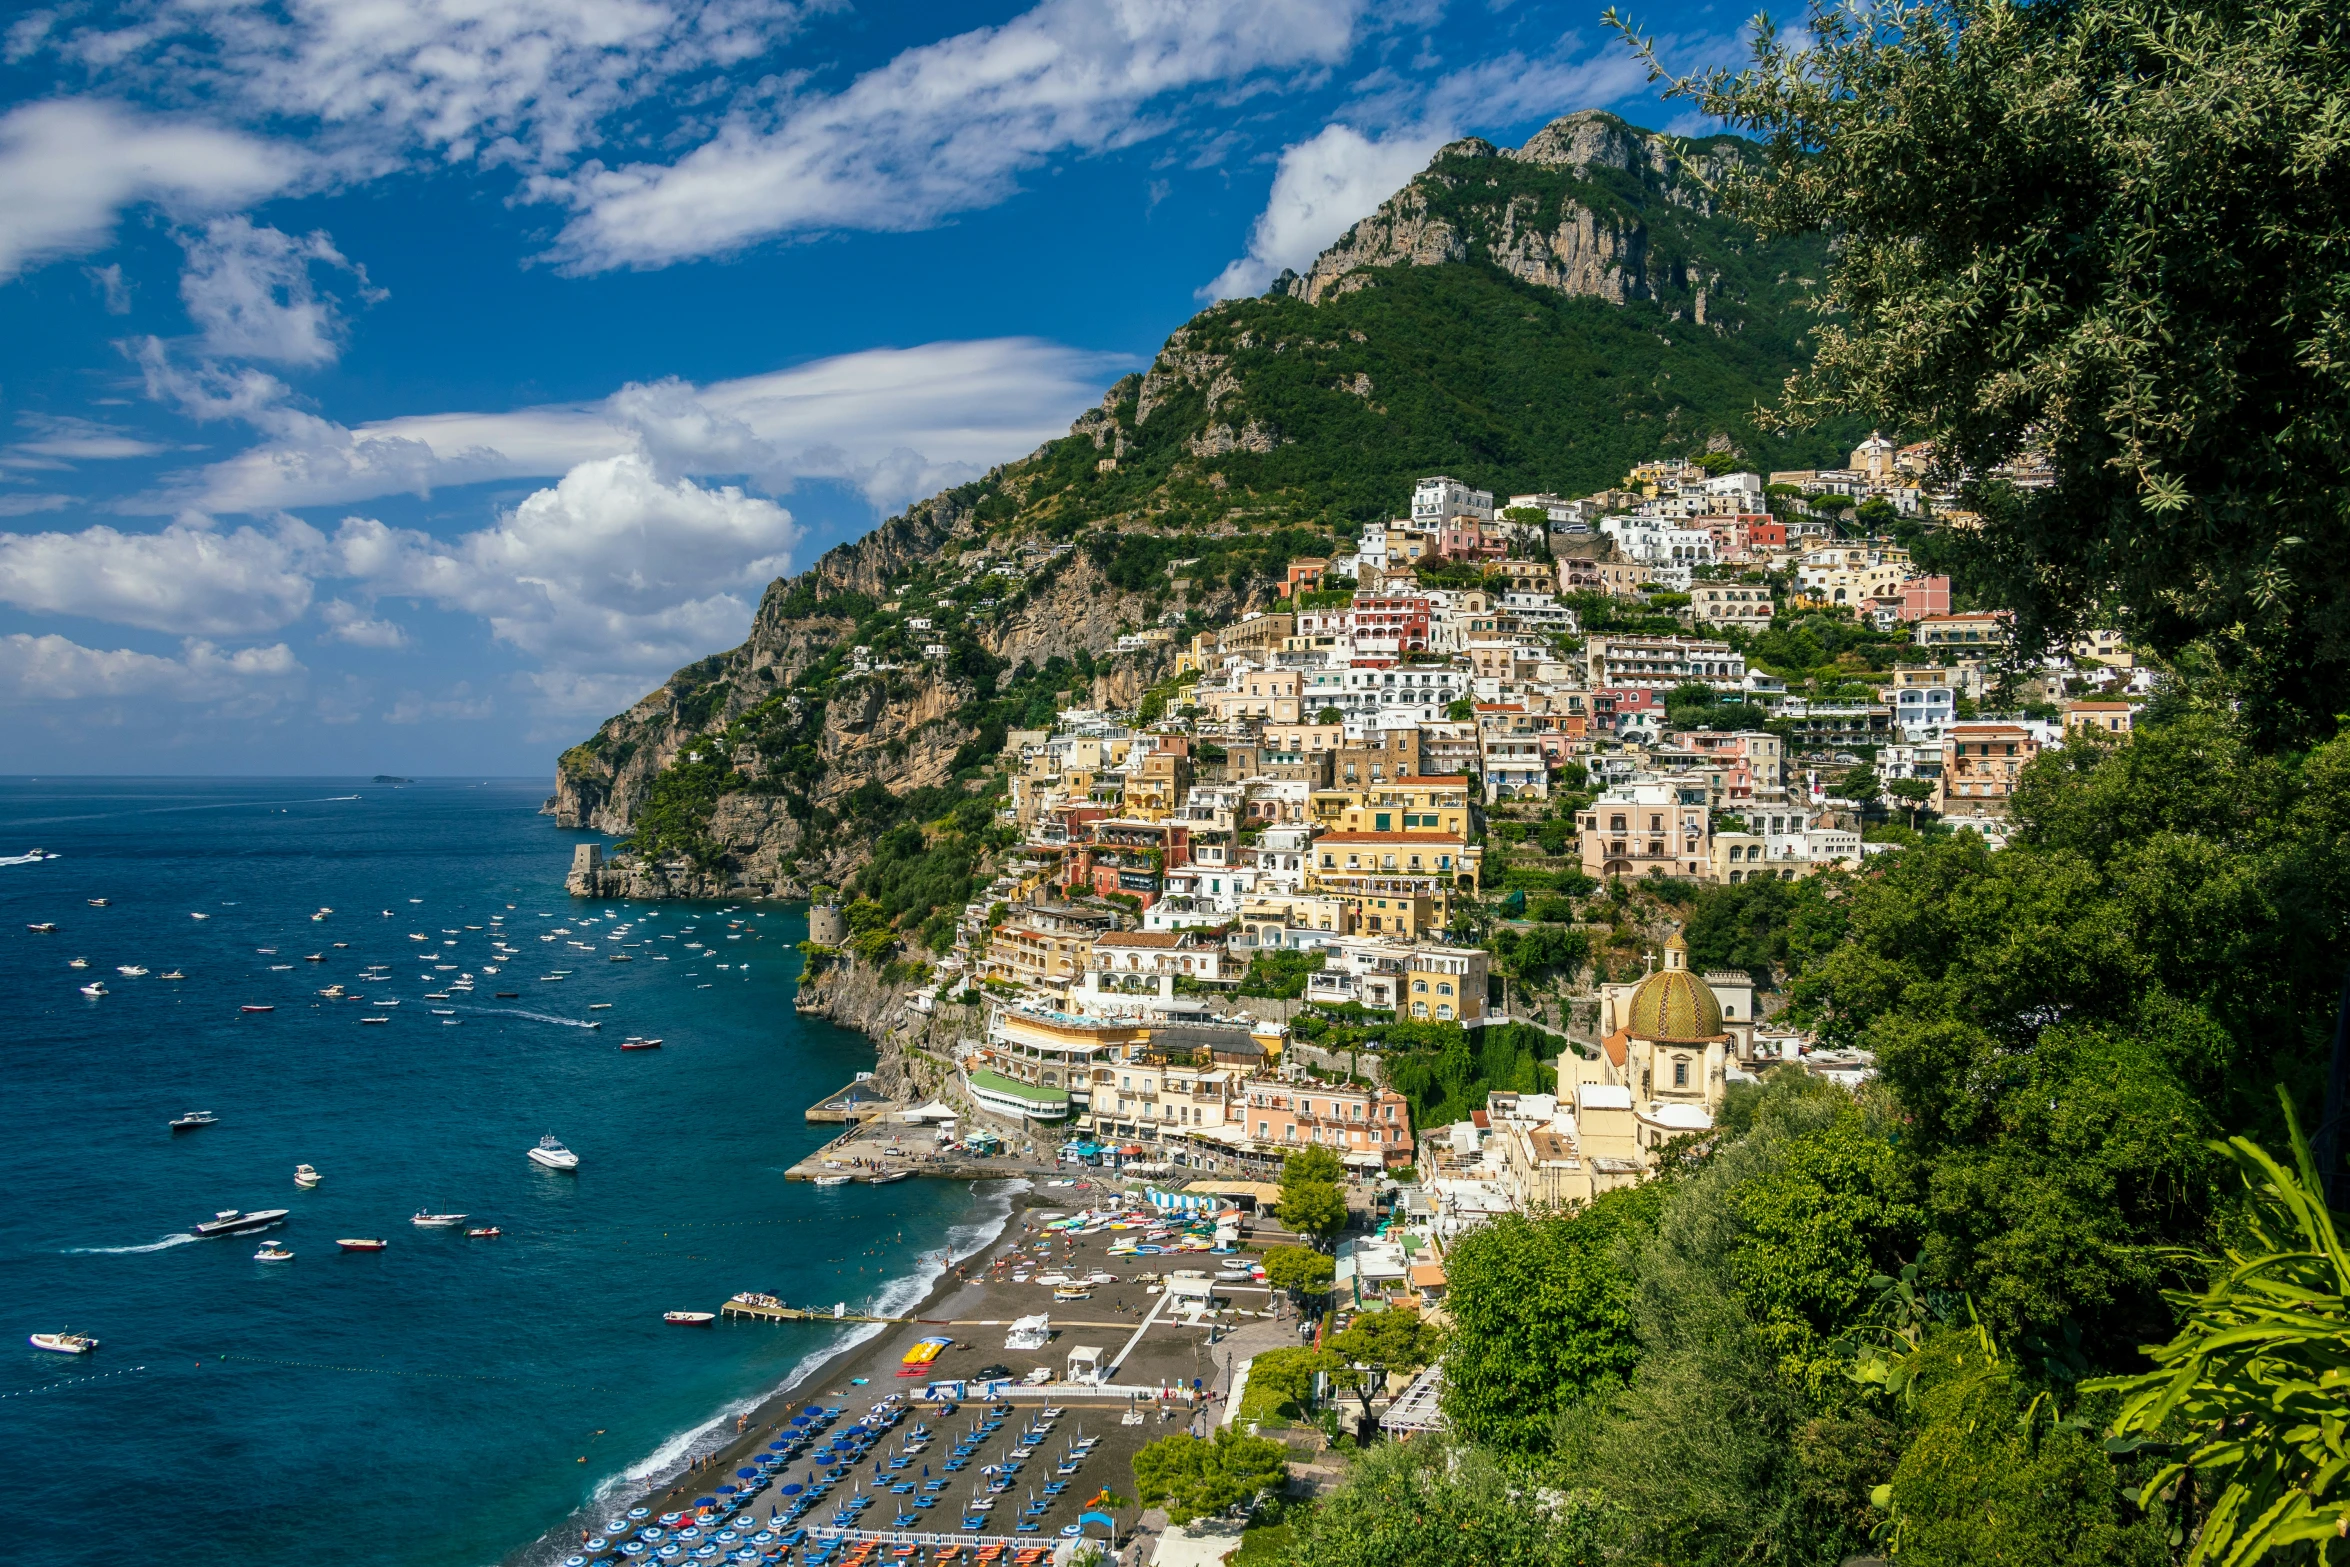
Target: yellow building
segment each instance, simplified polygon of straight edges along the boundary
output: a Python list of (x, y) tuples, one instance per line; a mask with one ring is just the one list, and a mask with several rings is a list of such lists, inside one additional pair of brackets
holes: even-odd
[(1344, 934), (1400, 935), (1409, 938), (1448, 925), (1457, 895), (1475, 895), (1482, 854), (1458, 835), (1435, 832), (1327, 832), (1312, 845), (1305, 890), (1336, 898), (1344, 911)]
[(1310, 810), (1316, 823), (1345, 832), (1444, 832), (1466, 839), (1479, 827), (1477, 800), (1465, 775), (1408, 777), (1367, 787), (1318, 790), (1310, 798)]

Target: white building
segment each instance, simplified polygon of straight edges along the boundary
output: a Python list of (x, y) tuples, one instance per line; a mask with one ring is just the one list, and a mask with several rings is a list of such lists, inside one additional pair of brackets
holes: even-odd
[(1420, 526), (1439, 526), (1457, 516), (1471, 516), (1488, 523), (1495, 520), (1496, 510), (1492, 493), (1473, 489), (1447, 477), (1422, 478), (1416, 485), (1412, 500), (1412, 521)]

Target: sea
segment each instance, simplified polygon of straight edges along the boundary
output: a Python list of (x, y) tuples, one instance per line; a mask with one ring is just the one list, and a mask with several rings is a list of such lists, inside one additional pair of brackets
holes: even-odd
[[(805, 1324), (669, 1327), (665, 1310), (710, 1310), (745, 1288), (817, 1305), (901, 1307), (1000, 1230), (1012, 1198), (1002, 1182), (815, 1188), (783, 1176), (831, 1133), (802, 1112), (874, 1062), (869, 1040), (793, 1011), (805, 909), (789, 904), (596, 903), (567, 897), (562, 880), (579, 834), (542, 817), (543, 780), (0, 779), (0, 1324), (0, 1496), (16, 1558), (46, 1562), (465, 1567), (543, 1559), (546, 1536), (679, 1469), (742, 1411), (846, 1344), (853, 1329)], [(229, 1208), (291, 1210), (274, 1231), (294, 1260), (256, 1261), (259, 1236), (194, 1240), (192, 1225)], [(35, 1351), (26, 1335), (69, 1328), (102, 1341), (87, 1357)], [(548, 1134), (580, 1155), (576, 1173), (553, 1173), (525, 1157)], [(413, 1226), (418, 1211), (462, 1212), (496, 1239)], [(218, 1122), (175, 1136), (166, 1123), (198, 1109)], [(386, 1238), (381, 1253), (342, 1254), (340, 1237)], [(660, 1050), (622, 1052), (628, 1034), (662, 1039)], [(302, 1162), (323, 1181), (297, 1190)]]

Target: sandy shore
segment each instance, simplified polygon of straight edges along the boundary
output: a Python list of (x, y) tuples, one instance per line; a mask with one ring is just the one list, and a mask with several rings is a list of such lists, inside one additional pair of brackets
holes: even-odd
[[(1038, 1247), (1037, 1227), (1051, 1217), (1110, 1201), (1115, 1188), (1090, 1183), (1072, 1187), (1037, 1186), (1016, 1195), (1002, 1235), (942, 1276), (906, 1316), (925, 1320), (890, 1325), (872, 1339), (841, 1350), (743, 1415), (736, 1429), (700, 1444), (695, 1467), (640, 1496), (610, 1498), (513, 1558), (517, 1565), (556, 1562), (581, 1551), (580, 1532), (639, 1505), (659, 1514), (675, 1510), (726, 1482), (788, 1424), (789, 1414), (813, 1400), (843, 1408), (842, 1427), (894, 1392), (918, 1399), (929, 1382), (973, 1377), (987, 1366), (1007, 1366), (1016, 1380), (1041, 1365), (1061, 1376), (1073, 1347), (1098, 1348), (1104, 1362), (1125, 1353), (1115, 1381), (1121, 1388), (1215, 1386), (1226, 1369), (1205, 1328), (1160, 1317), (1139, 1333), (1163, 1298), (1145, 1291), (1160, 1273), (1214, 1262), (1204, 1255), (1105, 1256), (1116, 1231)], [(1067, 1412), (986, 1515), (985, 1536), (1012, 1535), (1016, 1521), (1040, 1525), (1026, 1540), (1051, 1543), (1103, 1487), (1132, 1497), (1132, 1454), (1145, 1442), (1186, 1426), (1190, 1407), (1152, 1402), (1140, 1424), (1123, 1424), (1129, 1401), (1063, 1394), (1055, 1400)], [(950, 1417), (920, 1404), (891, 1436), (892, 1444), (921, 1419), (938, 1436), (896, 1481), (916, 1483), (913, 1495), (882, 1494), (861, 1523), (886, 1531), (896, 1516), (913, 1513), (917, 1531), (955, 1534), (984, 1480), (979, 1466), (999, 1463), (1026, 1417), (1015, 1414), (958, 1475), (942, 1470), (955, 1441), (974, 1425), (974, 1405)], [(1055, 1304), (1052, 1287), (1011, 1277), (1033, 1264), (1035, 1273), (1113, 1274), (1120, 1282), (1098, 1286), (1088, 1301)], [(1039, 1312), (1053, 1317), (1054, 1341), (1041, 1351), (1010, 1351), (1003, 1326), (949, 1325), (1004, 1321)], [(896, 1377), (904, 1353), (921, 1337), (947, 1335), (956, 1341), (921, 1378)], [(1100, 1442), (1073, 1477), (1052, 1470), (1080, 1429)], [(1236, 1311), (1223, 1321), (1252, 1321), (1271, 1297), (1244, 1287), (1230, 1291)], [(1067, 1489), (1036, 1519), (1015, 1517), (1046, 1482), (1067, 1480)], [(809, 1332), (804, 1324), (731, 1324), (725, 1331)], [(805, 1457), (777, 1474), (777, 1484), (807, 1482), (811, 1465)], [(770, 1489), (749, 1509), (763, 1522), (782, 1503)], [(914, 1508), (922, 1482), (947, 1479), (928, 1508)], [(1023, 1412), (1044, 1402), (1041, 1391), (1021, 1390), (1013, 1398)], [(1115, 1510), (1123, 1534), (1140, 1516), (1132, 1505)], [(831, 1520), (829, 1503), (801, 1519), (802, 1527)], [(859, 1473), (870, 1491), (875, 1473), (870, 1460)]]

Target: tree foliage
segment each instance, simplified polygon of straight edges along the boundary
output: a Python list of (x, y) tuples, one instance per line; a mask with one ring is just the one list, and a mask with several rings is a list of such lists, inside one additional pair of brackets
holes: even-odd
[(1637, 1364), (1638, 1347), (1632, 1331), (1631, 1281), (1615, 1254), (1619, 1243), (1653, 1221), (1662, 1189), (1654, 1186), (1607, 1194), (1585, 1210), (1563, 1215), (1507, 1215), (1459, 1236), (1447, 1256), (1447, 1311), (1456, 1328), (1446, 1362), (1442, 1406), (1453, 1428), (1470, 1440), (1507, 1452), (1532, 1453), (1546, 1449), (1560, 1408), (1591, 1389), (1618, 1382)]
[(1275, 1213), (1282, 1223), (1293, 1232), (1325, 1244), (1344, 1231), (1349, 1217), (1343, 1184), (1344, 1168), (1334, 1153), (1319, 1145), (1310, 1145), (1285, 1157), (1280, 1178), (1280, 1196)]
[[(1678, 81), (1672, 90), (1763, 142), (1764, 165), (1728, 171), (1728, 204), (1771, 237), (1835, 234), (1814, 361), (1790, 381), (1782, 409), (1796, 420), (1857, 413), (1934, 447), (1987, 525), (1962, 541), (1971, 568), (2034, 643), (2113, 613), (2165, 655), (2203, 640), (2240, 682), (2257, 729), (2273, 739), (2327, 735), (2350, 702), (2350, 544), (2337, 462), (2350, 430), (2350, 202), (2350, 17), (2324, 0), (2175, 4), (2168, 0), (1906, 0), (1865, 10), (1815, 3), (1799, 37), (1760, 29), (1750, 66)], [(2027, 455), (2046, 464), (2048, 487), (2010, 487), (1998, 472)]]
[(1216, 1514), (1286, 1484), (1288, 1449), (1277, 1440), (1247, 1436), (1228, 1426), (1220, 1426), (1205, 1440), (1181, 1433), (1156, 1440), (1137, 1451), (1132, 1464), (1139, 1499), (1147, 1506), (1163, 1506), (1172, 1522), (1181, 1524), (1200, 1516)]
[(1295, 1519), (1288, 1561), (1292, 1567), (1508, 1567), (1595, 1567), (1613, 1559), (1613, 1518), (1586, 1495), (1570, 1496), (1545, 1509), (1493, 1455), (1482, 1449), (1425, 1439), (1376, 1447), (1353, 1463), (1343, 1484), (1321, 1504)]

